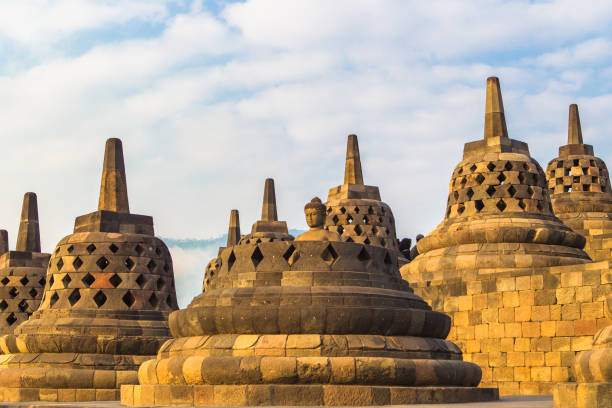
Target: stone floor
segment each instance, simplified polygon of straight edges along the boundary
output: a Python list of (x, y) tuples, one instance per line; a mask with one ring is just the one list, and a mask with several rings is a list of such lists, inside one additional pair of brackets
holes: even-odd
[[(495, 408), (553, 408), (553, 401), (551, 396), (519, 396), (515, 397), (501, 397), (499, 402), (466, 403), (452, 404), (426, 404), (410, 405), (411, 408), (484, 408), (492, 407)], [(37, 408), (61, 407), (64, 408), (90, 408), (94, 407), (101, 408), (120, 408), (124, 407), (118, 402), (110, 401), (112, 402), (96, 402), (74, 403), (0, 403), (0, 408), (6, 407)], [(387, 406), (384, 408), (396, 408), (400, 406)]]

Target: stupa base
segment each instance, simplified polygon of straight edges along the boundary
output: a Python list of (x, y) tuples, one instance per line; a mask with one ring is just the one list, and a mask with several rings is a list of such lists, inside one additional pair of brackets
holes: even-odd
[(359, 406), (412, 404), (419, 403), (455, 403), (497, 401), (499, 397), (498, 388), (456, 387), (447, 387), (441, 386), (427, 387), (378, 386), (356, 385), (306, 385), (302, 384), (284, 385), (259, 384), (255, 385), (157, 385), (122, 385), (121, 390), (121, 404), (128, 406), (321, 406)]
[(75, 402), (98, 401), (114, 401), (120, 398), (120, 389), (85, 388), (81, 389), (69, 388), (34, 388), (0, 387), (0, 401), (9, 403), (14, 402)]
[(603, 408), (612, 406), (612, 383), (561, 383), (556, 386), (554, 390), (554, 408), (562, 407), (567, 408)]

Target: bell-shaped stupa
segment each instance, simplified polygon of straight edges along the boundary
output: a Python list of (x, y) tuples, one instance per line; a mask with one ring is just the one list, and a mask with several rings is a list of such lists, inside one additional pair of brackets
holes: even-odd
[(462, 353), (456, 345), (445, 340), (450, 328), (448, 315), (433, 311), (422, 299), (415, 295), (399, 274), (397, 254), (393, 249), (341, 241), (338, 235), (329, 231), (322, 233), (327, 210), (317, 198), (306, 206), (307, 221), (312, 230), (291, 241), (281, 240), (241, 243), (220, 249), (215, 274), (210, 276), (207, 290), (193, 299), (189, 307), (170, 314), (169, 323), (173, 337), (160, 348), (156, 359), (145, 362), (139, 369), (139, 385), (122, 386), (122, 404), (133, 406), (185, 406), (338, 405), (351, 406), (401, 404), (421, 402), (455, 402), (497, 399), (497, 389), (477, 388), (482, 372), (476, 364), (462, 361)]
[(593, 260), (605, 260), (610, 259), (610, 253), (609, 245), (603, 245), (604, 241), (612, 241), (612, 192), (607, 167), (604, 161), (594, 155), (593, 147), (583, 143), (582, 132), (577, 104), (571, 104), (569, 110), (568, 143), (559, 148), (559, 156), (549, 163), (546, 170), (552, 205), (555, 215), (576, 232), (583, 235), (586, 239), (585, 250)]
[(410, 281), (410, 275), (425, 274), (420, 276), (429, 280), (442, 280), (461, 275), (462, 272), (477, 270), (481, 273), (493, 273), (588, 262), (588, 256), (583, 250), (585, 239), (565, 225), (553, 215), (545, 174), (537, 161), (530, 157), (528, 144), (508, 138), (501, 92), (498, 78), (492, 77), (487, 79), (484, 139), (465, 144), (463, 159), (456, 167), (452, 175), (444, 220), (436, 229), (417, 243), (418, 256), (409, 264), (402, 267), (402, 275)]
[(357, 135), (348, 135), (344, 180), (344, 184), (330, 189), (326, 203), (327, 213), (325, 228), (331, 231), (336, 232), (341, 236), (342, 241), (363, 243), (369, 245), (393, 249), (399, 253), (399, 248), (396, 234), (394, 217), (390, 207), (381, 200), (378, 186), (369, 186), (364, 184)]
[(52, 253), (48, 268), (44, 295), (39, 309), (28, 320), (17, 327), (12, 335), (0, 337), (0, 348), (5, 356), (0, 356), (0, 400), (5, 401), (72, 401), (117, 400), (121, 384), (136, 384), (138, 365), (151, 358), (170, 335), (167, 321), (168, 313), (177, 308), (171, 256), (165, 244), (154, 236), (152, 217), (129, 213), (126, 179), (121, 140), (109, 138), (106, 147), (98, 211), (76, 218), (74, 233), (62, 239)]
[(37, 202), (37, 194), (29, 192), (24, 196), (16, 249), (9, 252), (8, 235), (6, 230), (0, 230), (0, 334), (12, 334), (14, 329), (21, 323), (27, 320), (32, 313), (38, 309), (44, 290), (47, 265), (51, 255), (41, 252)]

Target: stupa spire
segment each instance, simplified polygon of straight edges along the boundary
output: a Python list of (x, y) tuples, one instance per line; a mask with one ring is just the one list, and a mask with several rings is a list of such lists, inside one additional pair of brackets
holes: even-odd
[(129, 213), (129, 208), (126, 177), (121, 139), (115, 138), (111, 138), (106, 141), (103, 170), (101, 182), (99, 202), (98, 210), (104, 210), (122, 213)]
[(274, 180), (271, 178), (267, 178), (265, 182), (264, 198), (263, 199), (262, 214), (261, 221), (278, 221), (275, 193)]
[(37, 202), (37, 197), (35, 193), (29, 192), (24, 195), (24, 197), (16, 247), (16, 251), (33, 252), (41, 252), (39, 225)]
[(568, 144), (583, 144), (583, 140), (580, 121), (579, 113), (577, 104), (571, 104), (569, 107), (569, 112), (568, 135)]
[(0, 230), (0, 255), (5, 253), (9, 251), (8, 236), (8, 231), (6, 230)]
[(508, 134), (506, 124), (502, 96), (498, 77), (487, 77), (486, 96), (485, 118), (484, 135), (485, 139), (496, 137), (508, 138)]
[(235, 209), (231, 210), (229, 226), (227, 241), (227, 247), (233, 246), (237, 245), (241, 237), (239, 217), (239, 211)]
[(352, 134), (348, 136), (347, 145), (346, 161), (345, 166), (344, 184), (357, 184), (364, 185), (359, 150), (357, 135)]

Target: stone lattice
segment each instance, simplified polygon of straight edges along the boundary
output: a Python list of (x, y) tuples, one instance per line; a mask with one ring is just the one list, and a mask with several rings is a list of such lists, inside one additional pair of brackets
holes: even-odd
[(338, 233), (344, 242), (355, 242), (399, 250), (395, 227), (395, 220), (390, 207), (381, 200), (378, 186), (364, 186), (357, 135), (348, 135), (344, 184), (330, 189), (326, 203), (327, 209), (326, 229)]
[(8, 251), (8, 234), (3, 230), (3, 247), (0, 256), (0, 334), (12, 334), (14, 329), (20, 324), (28, 319), (32, 313), (38, 309), (42, 298), (46, 281), (46, 269), (49, 259), (49, 254), (41, 253), (38, 219), (37, 200), (36, 193), (26, 193), (24, 197), (16, 250)]
[[(415, 296), (399, 274), (397, 252), (391, 249), (352, 242), (313, 240), (276, 241), (231, 245), (221, 249), (206, 291), (192, 300), (188, 308), (171, 313), (169, 323), (173, 337), (160, 348), (156, 359), (145, 362), (139, 369), (139, 385), (122, 386), (122, 404), (132, 406), (160, 406), (169, 405), (198, 406), (289, 405), (378, 405), (423, 402), (453, 402), (497, 399), (496, 389), (474, 388), (480, 381), (481, 372), (477, 365), (462, 361), (461, 352), (453, 343), (444, 340), (450, 328), (450, 318), (433, 310), (419, 297)], [(322, 228), (324, 220), (322, 215), (317, 227)]]
[(119, 139), (108, 139), (106, 146), (99, 210), (76, 219), (73, 233), (60, 241), (50, 258), (44, 295), (40, 307), (28, 320), (17, 327), (12, 335), (0, 337), (0, 348), (5, 356), (0, 356), (0, 397), (4, 401), (93, 401), (118, 399), (120, 385), (137, 383), (137, 367), (151, 357), (169, 336), (167, 317), (170, 311), (177, 309), (171, 257), (165, 244), (153, 235), (153, 222), (151, 217), (129, 213), (122, 147)]
[(554, 212), (562, 221), (576, 232), (585, 236), (586, 240), (585, 250), (593, 260), (604, 260), (611, 259), (612, 227), (612, 192), (607, 167), (604, 161), (594, 156), (593, 147), (583, 143), (582, 133), (577, 105), (571, 105), (568, 130), (568, 144), (559, 148), (559, 157), (554, 159), (548, 164), (546, 172)]

